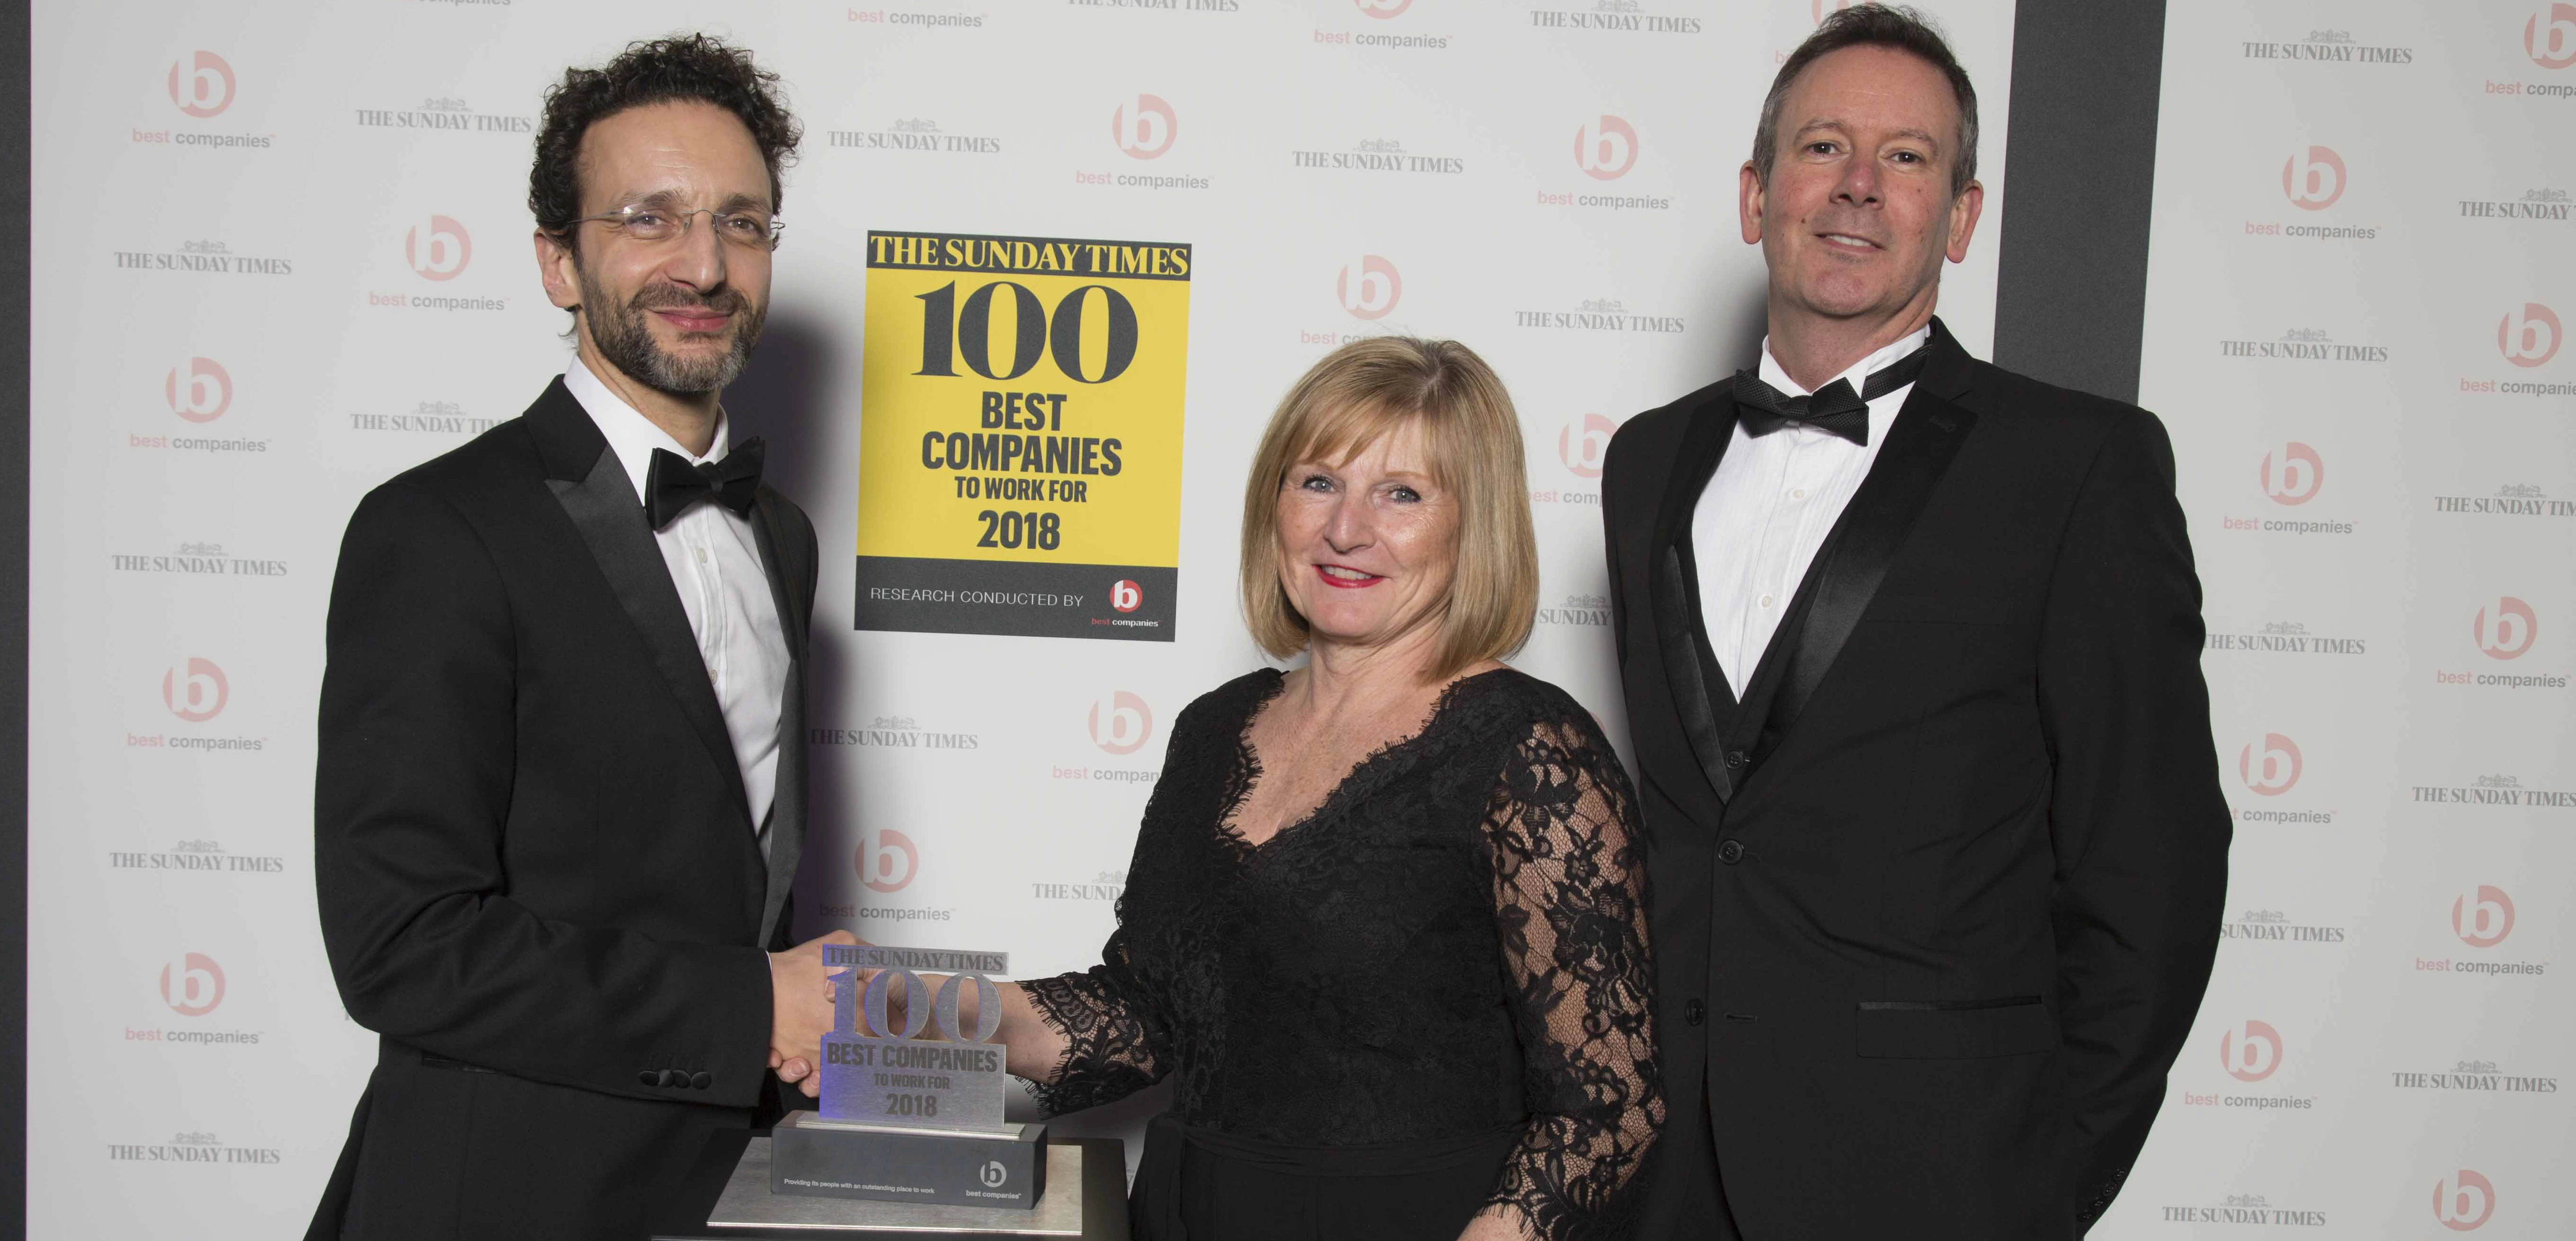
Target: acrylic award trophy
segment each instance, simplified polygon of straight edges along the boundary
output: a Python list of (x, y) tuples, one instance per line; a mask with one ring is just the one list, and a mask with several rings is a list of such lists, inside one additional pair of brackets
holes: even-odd
[[(852, 945), (823, 945), (824, 960), (835, 986), (835, 1028), (821, 1040), (819, 1111), (793, 1111), (772, 1130), (771, 1189), (773, 1193), (999, 1208), (1032, 1209), (1044, 1192), (1045, 1126), (1004, 1123), (1005, 1047), (989, 1040), (1000, 1023), (1000, 1000), (988, 974), (1008, 972), (1007, 954)], [(970, 987), (978, 998), (974, 1028), (960, 1028), (960, 1000)], [(896, 988), (902, 988), (902, 1029), (889, 1028), (888, 1011)], [(935, 996), (914, 970), (949, 974)], [(864, 989), (850, 985), (858, 969), (875, 971)]]

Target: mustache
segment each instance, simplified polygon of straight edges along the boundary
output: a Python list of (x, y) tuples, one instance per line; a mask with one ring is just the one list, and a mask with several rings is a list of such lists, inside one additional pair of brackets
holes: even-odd
[(700, 310), (715, 314), (732, 314), (753, 309), (749, 299), (731, 288), (720, 288), (712, 293), (697, 294), (672, 286), (659, 286), (641, 291), (627, 304), (631, 310), (681, 309)]

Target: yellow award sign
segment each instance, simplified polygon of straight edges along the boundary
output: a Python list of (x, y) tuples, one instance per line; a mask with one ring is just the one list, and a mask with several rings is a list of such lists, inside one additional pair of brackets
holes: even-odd
[(1191, 257), (1189, 244), (873, 231), (868, 237), (856, 555), (857, 629), (1165, 641), (1173, 640)]

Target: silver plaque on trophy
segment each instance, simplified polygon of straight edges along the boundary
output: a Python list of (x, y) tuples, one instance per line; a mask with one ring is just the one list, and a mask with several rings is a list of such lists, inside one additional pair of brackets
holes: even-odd
[[(835, 1028), (821, 1040), (820, 1110), (793, 1112), (773, 1130), (770, 1165), (772, 1193), (1029, 1210), (1043, 1196), (1046, 1162), (1044, 1125), (1005, 1123), (1006, 1049), (991, 1039), (1000, 1022), (999, 996), (988, 975), (1008, 972), (1008, 954), (861, 945), (824, 945), (824, 959), (835, 985)], [(962, 999), (976, 996), (974, 1021), (964, 1021)], [(948, 975), (935, 989), (914, 971)], [(871, 972), (864, 986), (853, 985), (860, 971)]]

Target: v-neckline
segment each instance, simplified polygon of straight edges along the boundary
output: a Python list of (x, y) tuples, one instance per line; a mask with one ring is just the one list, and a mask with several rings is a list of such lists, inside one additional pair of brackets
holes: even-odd
[(1281, 840), (1324, 818), (1365, 773), (1427, 738), (1463, 688), (1471, 682), (1512, 670), (1506, 665), (1453, 679), (1445, 686), (1414, 732), (1376, 747), (1353, 765), (1313, 806), (1257, 843), (1250, 840), (1235, 819), (1265, 772), (1251, 737), (1251, 729), (1264, 710), (1284, 692), (1286, 674), (1271, 668), (1269, 684), (1246, 709), (1237, 727), (1235, 761), (1216, 820), (1217, 836), (1244, 858), (1261, 856)]

